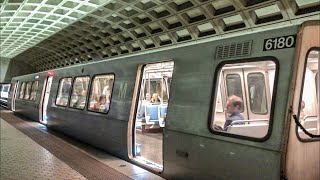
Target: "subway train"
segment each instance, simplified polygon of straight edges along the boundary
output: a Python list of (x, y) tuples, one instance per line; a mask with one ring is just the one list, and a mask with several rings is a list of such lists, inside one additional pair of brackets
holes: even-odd
[(0, 83), (0, 105), (5, 107), (7, 106), (7, 102), (8, 96), (10, 89), (10, 85), (12, 84), (8, 83)]
[(15, 77), (11, 81), (11, 89), (8, 100), (8, 108), (14, 112), (44, 124), (48, 127), (104, 150), (109, 153), (157, 173), (167, 179), (299, 179), (318, 180), (320, 176), (320, 134), (319, 107), (320, 21), (309, 21), (301, 24), (222, 38), (218, 40), (205, 40), (196, 44), (192, 43), (170, 48), (151, 51), (147, 53), (136, 54), (85, 64), (62, 68)]

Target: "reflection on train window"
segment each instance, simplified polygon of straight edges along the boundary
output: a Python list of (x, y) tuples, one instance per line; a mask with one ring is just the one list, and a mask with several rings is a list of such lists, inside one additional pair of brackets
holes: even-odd
[(74, 81), (72, 91), (70, 103), (70, 107), (71, 107), (79, 109), (84, 109), (86, 102), (86, 100), (89, 82), (90, 81), (90, 77), (86, 76), (87, 77), (76, 77)]
[[(142, 72), (141, 77), (142, 75), (141, 83), (138, 100), (138, 106), (136, 110), (135, 124), (134, 128), (136, 133), (135, 139), (134, 150), (135, 154), (134, 155), (138, 161), (140, 160), (144, 163), (149, 166), (155, 166), (162, 169), (162, 141), (163, 137), (162, 130), (165, 126), (169, 100), (170, 94), (170, 87), (172, 79), (172, 75), (174, 66), (174, 62), (172, 61), (170, 62), (166, 62), (150, 64), (145, 65)], [(155, 154), (150, 152), (158, 152)]]
[(19, 99), (22, 99), (24, 96), (24, 92), (26, 83), (24, 82), (23, 82), (20, 87)]
[(274, 80), (276, 65), (273, 61), (259, 61), (255, 62), (238, 63), (226, 64), (219, 70), (219, 80), (216, 85), (216, 90), (214, 96), (214, 102), (211, 127), (214, 131), (256, 138), (262, 138), (266, 136), (268, 131), (270, 118), (270, 106), (272, 99)]
[(69, 101), (69, 96), (71, 88), (72, 82), (72, 78), (65, 78), (61, 79), (59, 84), (58, 93), (56, 100), (56, 105), (64, 106), (68, 106), (67, 105)]
[[(312, 50), (308, 55), (304, 77), (304, 83), (302, 93), (302, 100), (300, 104), (300, 122), (305, 129), (310, 133), (316, 135), (320, 135), (320, 125), (319, 114), (320, 112), (319, 103), (317, 100), (317, 90), (319, 93), (318, 79), (317, 75), (319, 71), (319, 64), (320, 54), (318, 50)], [(298, 134), (302, 139), (306, 139), (311, 138), (303, 132), (299, 127), (298, 129)]]
[(30, 96), (31, 90), (31, 88), (32, 82), (27, 82), (26, 88), (25, 92), (24, 99), (28, 100)]
[[(242, 93), (241, 78), (239, 74), (227, 74), (226, 77), (226, 82), (227, 92), (228, 96), (235, 95), (241, 98), (242, 100), (243, 96)], [(244, 111), (243, 107), (241, 107), (240, 110), (240, 112), (242, 112)]]
[(38, 88), (38, 81), (34, 81), (32, 84), (31, 91), (30, 99), (31, 101), (35, 101), (36, 99), (36, 95)]
[(96, 112), (106, 113), (109, 111), (111, 99), (112, 89), (113, 89), (114, 75), (106, 74), (108, 75), (98, 75), (94, 77), (90, 94), (89, 105), (88, 110)]
[(248, 84), (249, 96), (250, 108), (253, 113), (258, 114), (266, 114), (268, 110), (267, 109), (267, 99), (265, 83), (265, 79), (263, 74), (261, 73), (249, 73), (247, 78)]

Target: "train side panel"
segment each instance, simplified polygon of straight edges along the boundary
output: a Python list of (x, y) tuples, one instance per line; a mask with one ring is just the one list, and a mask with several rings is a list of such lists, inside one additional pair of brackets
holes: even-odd
[[(17, 87), (16, 97), (15, 104), (15, 113), (17, 113), (24, 116), (29, 118), (35, 121), (39, 121), (39, 103), (41, 99), (41, 93), (42, 91), (44, 78), (34, 79), (35, 75), (39, 75), (39, 78), (40, 77), (44, 77), (39, 74), (43, 74), (41, 73), (34, 73), (36, 74), (32, 74), (19, 77), (13, 78), (11, 82), (13, 84), (19, 81), (19, 83)], [(22, 85), (22, 82), (35, 82), (33, 81), (38, 81), (38, 89), (36, 95), (36, 99), (33, 101), (27, 100), (23, 98), (19, 98), (21, 85)], [(8, 108), (12, 109), (11, 108), (12, 104), (13, 89), (15, 88), (11, 88), (10, 97), (9, 95), (8, 102)]]
[[(133, 127), (128, 126), (134, 120), (129, 118), (131, 108), (135, 102), (134, 88), (139, 85), (135, 83), (137, 70), (140, 65), (149, 63), (173, 60), (174, 66), (166, 124), (163, 141), (163, 168), (162, 176), (171, 179), (236, 179), (240, 177), (246, 179), (280, 179), (282, 165), (281, 161), (285, 152), (284, 140), (288, 100), (288, 95), (290, 91), (290, 82), (292, 77), (295, 47), (268, 51), (263, 51), (265, 39), (297, 34), (297, 26), (289, 27), (215, 41), (145, 54), (136, 56), (132, 56), (109, 61), (104, 61), (54, 70), (54, 74), (48, 106), (48, 118), (47, 125), (68, 135), (103, 149), (116, 156), (131, 161), (128, 155), (132, 149), (128, 149), (128, 142), (131, 137), (128, 133)], [(273, 110), (271, 114), (269, 137), (255, 140), (236, 136), (232, 137), (213, 133), (209, 126), (212, 116), (210, 108), (214, 96), (212, 91), (216, 85), (215, 77), (218, 66), (222, 63), (260, 61), (267, 60), (276, 61), (278, 73), (274, 84), (275, 88), (275, 93), (273, 97)], [(72, 108), (59, 106), (55, 104), (60, 79), (66, 77), (72, 77), (88, 75), (91, 79), (96, 74), (112, 73), (115, 75), (109, 114), (104, 114), (87, 111), (87, 103), (84, 111)], [(218, 46), (251, 41), (250, 55), (221, 59), (217, 59), (216, 50)], [(27, 104), (17, 98), (17, 112), (22, 113), (34, 119), (40, 119), (31, 114), (39, 114), (36, 107), (40, 100), (37, 100), (35, 104)], [(42, 84), (39, 80), (39, 87), (37, 99), (41, 96)], [(26, 77), (20, 77), (12, 80), (27, 81)], [(43, 73), (43, 78), (47, 77)]]

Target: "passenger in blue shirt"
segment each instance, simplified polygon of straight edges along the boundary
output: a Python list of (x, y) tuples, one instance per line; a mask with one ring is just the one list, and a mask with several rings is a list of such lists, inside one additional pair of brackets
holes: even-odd
[[(226, 111), (229, 115), (225, 122), (224, 127), (224, 131), (226, 131), (228, 127), (233, 121), (240, 120), (244, 120), (244, 118), (240, 112), (241, 107), (243, 106), (243, 102), (241, 98), (237, 96), (233, 95), (228, 98), (226, 107)], [(235, 123), (238, 124), (244, 124), (242, 123)]]

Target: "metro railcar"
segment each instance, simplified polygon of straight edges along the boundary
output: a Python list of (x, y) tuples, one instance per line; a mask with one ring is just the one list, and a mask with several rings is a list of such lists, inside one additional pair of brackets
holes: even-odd
[(0, 86), (0, 105), (5, 107), (7, 106), (7, 102), (8, 96), (10, 89), (10, 83), (1, 83)]
[[(12, 79), (12, 86), (8, 101), (9, 108), (16, 113), (22, 114), (51, 128), (102, 149), (114, 155), (158, 173), (165, 178), (172, 179), (304, 179), (316, 180), (320, 178), (320, 136), (319, 106), (320, 22), (310, 21), (302, 24), (268, 30), (215, 40), (209, 40), (196, 44), (182, 45), (178, 47), (122, 57), (16, 77)], [(235, 96), (241, 100), (237, 108), (242, 118), (226, 124), (233, 114), (225, 110), (230, 96)]]

